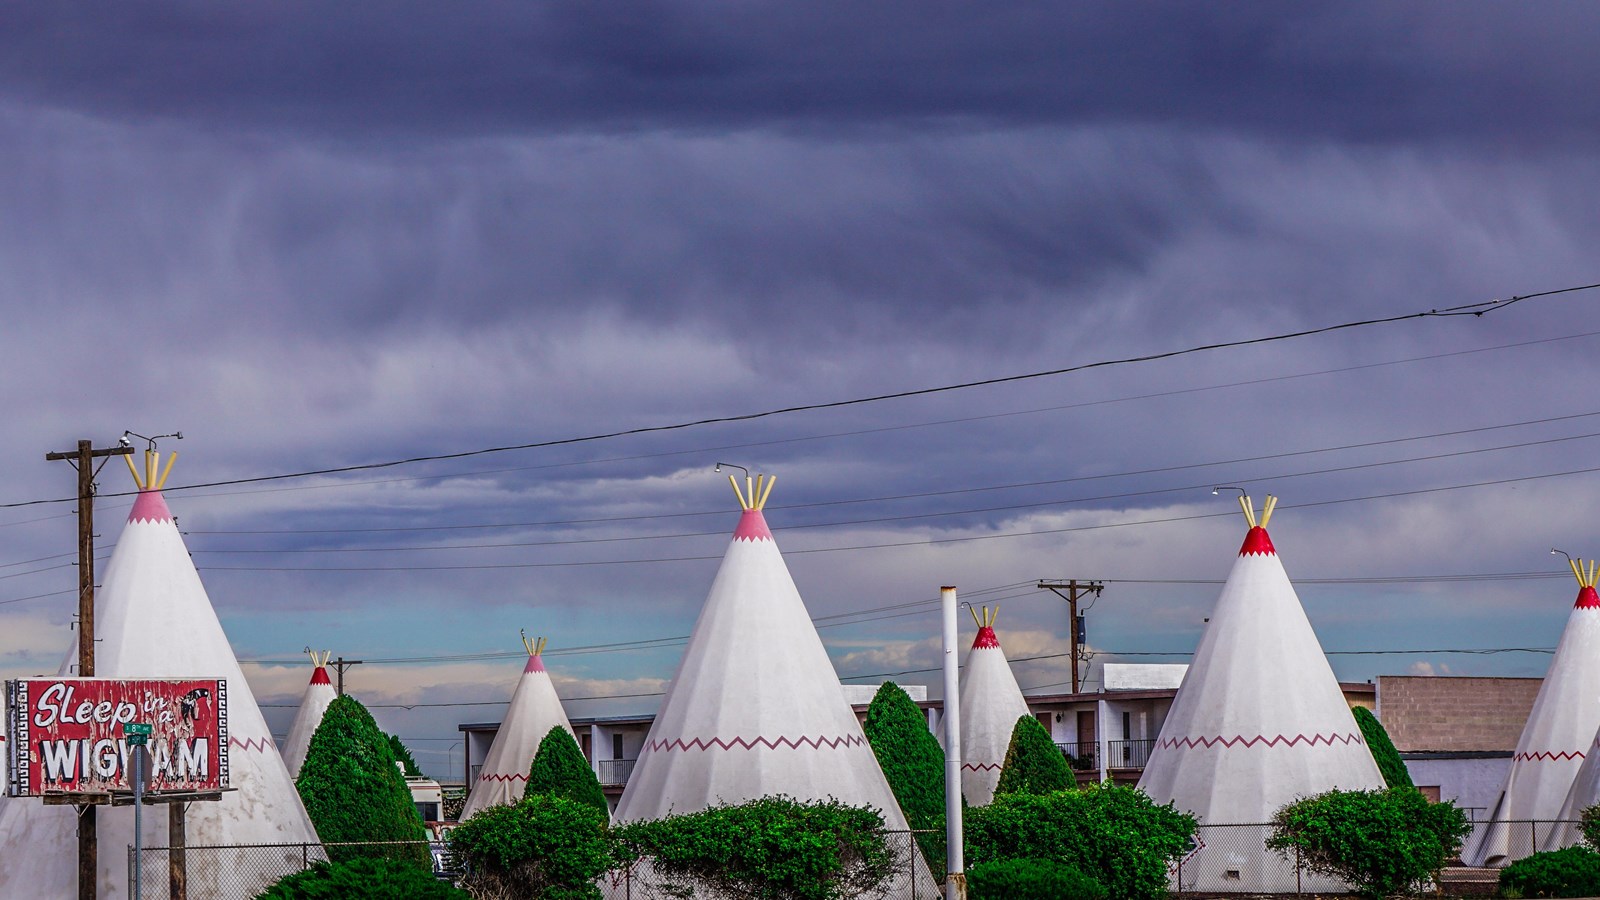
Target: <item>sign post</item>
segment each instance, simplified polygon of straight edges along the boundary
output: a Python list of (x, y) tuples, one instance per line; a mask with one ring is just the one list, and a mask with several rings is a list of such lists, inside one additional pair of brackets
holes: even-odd
[(133, 754), (134, 834), (133, 900), (142, 900), (142, 811), (144, 795), (144, 777), (146, 744), (153, 730), (149, 723), (129, 723), (123, 725), (125, 740)]

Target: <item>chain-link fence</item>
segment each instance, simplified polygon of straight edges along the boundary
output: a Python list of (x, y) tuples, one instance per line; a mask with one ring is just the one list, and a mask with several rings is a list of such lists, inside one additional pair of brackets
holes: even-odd
[[(1202, 824), (1187, 852), (1169, 868), (1170, 885), (1176, 893), (1227, 894), (1235, 893), (1284, 894), (1346, 893), (1351, 889), (1340, 882), (1306, 872), (1292, 853), (1287, 857), (1265, 846), (1273, 826), (1269, 824)], [(1501, 865), (1546, 849), (1578, 842), (1577, 822), (1544, 820), (1530, 821), (1473, 822), (1473, 831), (1463, 843), (1463, 854), (1469, 854), (1479, 841), (1487, 841), (1493, 864)]]
[(249, 900), (279, 880), (339, 854), (374, 857), (419, 858), (423, 853), (432, 858), (435, 872), (446, 876), (447, 855), (442, 844), (419, 841), (334, 844), (309, 843), (168, 847), (145, 847), (136, 855), (129, 846), (129, 896), (133, 895), (132, 884), (138, 879), (144, 899), (179, 900)]

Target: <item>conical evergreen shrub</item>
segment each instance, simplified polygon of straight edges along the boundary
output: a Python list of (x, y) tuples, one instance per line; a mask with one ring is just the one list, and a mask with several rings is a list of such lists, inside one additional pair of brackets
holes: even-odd
[[(324, 843), (426, 841), (425, 831), (389, 742), (368, 711), (352, 697), (340, 696), (330, 704), (312, 738), (296, 786), (319, 837)], [(329, 857), (336, 861), (363, 856), (403, 857), (431, 867), (431, 857), (424, 843), (409, 847), (329, 848)]]
[(996, 795), (1013, 793), (1046, 794), (1076, 787), (1076, 779), (1063, 754), (1039, 720), (1030, 715), (1024, 715), (1015, 725), (996, 790)]
[(863, 730), (893, 793), (912, 830), (932, 829), (932, 833), (916, 835), (932, 872), (942, 873), (946, 864), (944, 834), (945, 810), (944, 751), (930, 731), (924, 714), (904, 690), (892, 682), (886, 682), (880, 687), (868, 709)]
[(1388, 787), (1415, 787), (1407, 768), (1383, 725), (1370, 710), (1359, 706), (1353, 708), (1353, 714), (1365, 741)]
[(609, 818), (609, 807), (600, 783), (572, 735), (560, 726), (554, 726), (542, 739), (530, 768), (526, 793), (558, 797), (582, 803), (596, 808)]
[(398, 736), (393, 734), (387, 734), (386, 736), (396, 761), (403, 765), (406, 777), (422, 777), (423, 773), (409, 750)]

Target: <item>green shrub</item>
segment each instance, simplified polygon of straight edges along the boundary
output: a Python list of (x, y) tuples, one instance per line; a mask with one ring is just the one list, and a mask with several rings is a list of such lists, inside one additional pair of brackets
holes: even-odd
[(1376, 764), (1388, 787), (1415, 787), (1407, 768), (1382, 724), (1370, 710), (1359, 706), (1353, 708), (1352, 712)]
[(930, 868), (935, 874), (944, 873), (946, 865), (944, 751), (928, 728), (926, 717), (903, 689), (890, 681), (880, 687), (868, 708), (863, 728), (866, 737), (910, 828), (927, 831), (915, 837)]
[(408, 777), (422, 777), (423, 774), (411, 753), (398, 736), (393, 734), (385, 734), (396, 761), (404, 767), (404, 774)]
[(609, 807), (602, 788), (588, 761), (584, 758), (576, 741), (566, 729), (556, 725), (542, 739), (530, 768), (526, 792), (564, 798), (594, 807), (609, 818)]
[(1600, 897), (1600, 854), (1585, 847), (1570, 847), (1552, 852), (1540, 852), (1513, 862), (1501, 871), (1499, 885), (1503, 897)]
[(284, 878), (258, 896), (256, 900), (469, 900), (470, 895), (435, 877), (432, 873), (407, 860), (358, 858), (336, 863), (319, 862), (311, 868)]
[(884, 833), (882, 816), (872, 808), (847, 806), (836, 801), (799, 802), (786, 797), (770, 796), (740, 805), (715, 807), (696, 813), (631, 824), (612, 832), (629, 856), (651, 856), (655, 872), (675, 890), (703, 886), (730, 896), (781, 900), (839, 900), (872, 894), (883, 887), (895, 871), (895, 858)]
[(1106, 900), (1107, 891), (1093, 879), (1072, 867), (1047, 860), (1031, 859), (1014, 859), (993, 862), (970, 868), (966, 873), (969, 900)]
[[(324, 843), (353, 842), (426, 841), (426, 835), (405, 780), (396, 765), (390, 745), (368, 711), (349, 695), (336, 698), (329, 706), (311, 740), (296, 785), (317, 834)], [(413, 847), (329, 848), (329, 856), (337, 862), (360, 856), (406, 856), (431, 869), (431, 858), (425, 844)]]
[(999, 794), (991, 805), (966, 812), (966, 848), (969, 865), (975, 868), (1002, 860), (1039, 859), (1073, 867), (1097, 882), (1115, 900), (1140, 900), (1167, 896), (1167, 866), (1178, 859), (1197, 831), (1193, 816), (1180, 812), (1171, 804), (1157, 806), (1147, 795), (1133, 787), (1094, 783), (1082, 789), (1043, 794)]
[(1342, 880), (1370, 897), (1410, 891), (1425, 884), (1459, 850), (1470, 829), (1463, 813), (1451, 803), (1431, 803), (1412, 787), (1367, 791), (1332, 791), (1288, 804), (1277, 812), (1266, 845), (1291, 860), (1296, 852), (1304, 870)]
[(1000, 777), (996, 787), (996, 794), (1019, 793), (1045, 794), (1077, 787), (1076, 779), (1065, 757), (1053, 741), (1049, 733), (1037, 719), (1029, 715), (1020, 717), (1014, 728)]
[(594, 880), (617, 863), (607, 839), (607, 815), (587, 804), (559, 797), (528, 793), (518, 804), (487, 807), (453, 829), (447, 839), (453, 861), (469, 870), (461, 885), (476, 896), (545, 898), (549, 900), (597, 900), (602, 896)]
[(1580, 814), (1580, 829), (1584, 842), (1592, 849), (1600, 849), (1600, 806), (1591, 806), (1583, 810)]

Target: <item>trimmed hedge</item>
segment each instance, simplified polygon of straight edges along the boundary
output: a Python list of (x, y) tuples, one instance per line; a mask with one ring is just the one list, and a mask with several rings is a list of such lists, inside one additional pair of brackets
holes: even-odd
[(594, 880), (617, 863), (607, 836), (607, 816), (589, 805), (565, 798), (528, 794), (516, 804), (487, 807), (453, 829), (448, 836), (449, 851), (456, 862), (465, 865), (469, 874), (462, 879), (462, 886), (476, 896), (544, 898), (548, 900), (599, 900), (601, 893)]
[(1353, 708), (1352, 712), (1367, 745), (1388, 787), (1415, 787), (1408, 770), (1383, 725), (1370, 710), (1359, 706)]
[(1536, 853), (1512, 863), (1501, 871), (1499, 885), (1503, 897), (1600, 897), (1600, 854), (1585, 847), (1570, 847), (1556, 851)]
[(966, 851), (970, 868), (1005, 860), (1038, 859), (1076, 868), (1105, 888), (1108, 895), (1119, 900), (1165, 900), (1168, 885), (1167, 866), (1182, 854), (1196, 832), (1196, 819), (1168, 804), (1159, 806), (1137, 788), (1105, 784), (1047, 794), (1001, 793), (990, 806), (971, 808), (966, 814)]
[(970, 868), (966, 873), (969, 900), (1107, 900), (1107, 891), (1092, 878), (1073, 867), (1041, 859), (1014, 859), (993, 862)]
[(1273, 831), (1265, 844), (1288, 859), (1297, 858), (1305, 870), (1344, 881), (1364, 894), (1376, 897), (1411, 891), (1426, 884), (1460, 848), (1470, 829), (1463, 813), (1451, 803), (1431, 803), (1413, 787), (1369, 791), (1332, 791), (1288, 804), (1275, 814)]
[(703, 885), (720, 895), (778, 900), (837, 900), (875, 895), (895, 873), (895, 855), (887, 841), (881, 815), (873, 808), (848, 806), (835, 801), (800, 802), (783, 796), (768, 796), (741, 805), (714, 807), (700, 812), (631, 824), (614, 830), (612, 834), (630, 857), (649, 856), (656, 874), (676, 890)]
[(911, 829), (929, 831), (915, 836), (932, 873), (941, 876), (946, 866), (944, 750), (928, 728), (926, 717), (904, 690), (892, 682), (885, 682), (877, 692), (868, 708), (863, 728), (866, 738)]
[[(389, 742), (368, 711), (349, 695), (338, 697), (330, 704), (312, 738), (296, 785), (316, 832), (323, 843), (354, 842), (426, 841), (426, 833), (403, 776), (397, 767)], [(360, 856), (404, 856), (431, 870), (431, 856), (424, 844), (413, 847), (329, 848), (329, 856), (337, 862)]]
[(1590, 849), (1600, 849), (1600, 806), (1591, 806), (1582, 810), (1580, 814), (1580, 830), (1584, 841)]
[(256, 900), (470, 900), (470, 895), (442, 880), (408, 860), (359, 858), (341, 862), (319, 862), (311, 868), (284, 878), (258, 896)]
[(996, 787), (996, 795), (1011, 793), (1045, 794), (1077, 787), (1076, 778), (1064, 755), (1040, 721), (1029, 714), (1019, 718), (1014, 728), (1000, 777)]
[(542, 739), (530, 768), (526, 792), (564, 798), (594, 807), (609, 819), (609, 807), (602, 788), (591, 766), (585, 759), (576, 741), (569, 732), (556, 725)]

